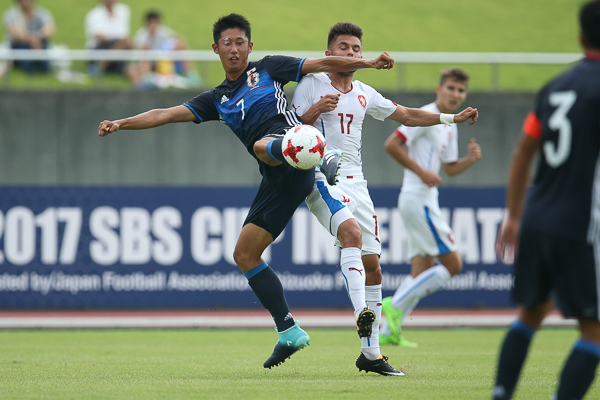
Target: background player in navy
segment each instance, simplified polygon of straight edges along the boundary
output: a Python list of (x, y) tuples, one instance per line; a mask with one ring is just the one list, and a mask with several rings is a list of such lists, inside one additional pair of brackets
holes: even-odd
[(234, 251), (234, 259), (247, 278), (250, 286), (265, 308), (272, 314), (279, 333), (279, 338), (272, 355), (263, 365), (268, 368), (281, 364), (284, 360), (309, 343), (309, 337), (294, 320), (288, 306), (279, 278), (261, 257), (264, 251), (284, 229), (296, 209), (313, 189), (314, 171), (299, 171), (284, 162), (281, 145), (283, 135), (290, 127), (301, 123), (297, 115), (287, 110), (287, 103), (282, 88), (288, 81), (297, 81), (306, 73), (327, 71), (352, 71), (363, 68), (391, 69), (394, 61), (386, 52), (371, 61), (344, 57), (327, 57), (315, 59), (302, 59), (280, 56), (267, 57), (257, 62), (247, 62), (253, 45), (250, 24), (246, 18), (238, 14), (230, 14), (219, 19), (213, 26), (213, 51), (219, 55), (227, 79), (219, 86), (198, 96), (182, 105), (164, 109), (156, 109), (128, 118), (112, 121), (103, 121), (99, 126), (99, 136), (105, 136), (120, 129), (134, 130), (151, 128), (169, 123), (186, 122), (224, 121), (244, 144), (251, 155), (256, 158), (263, 178), (258, 193), (251, 206)]
[[(536, 107), (525, 120), (522, 137), (512, 161), (507, 194), (508, 215), (497, 241), (497, 251), (501, 257), (509, 250), (518, 250), (514, 271), (515, 276), (513, 299), (519, 304), (518, 319), (509, 329), (501, 348), (494, 391), (494, 399), (509, 399), (513, 394), (533, 336), (552, 307), (551, 295), (555, 295), (559, 307), (564, 316), (577, 318), (581, 336), (576, 342), (562, 370), (555, 399), (582, 399), (593, 381), (600, 356), (599, 290), (600, 286), (600, 71), (600, 0), (595, 0), (583, 6), (580, 12), (580, 41), (585, 51), (585, 59), (543, 88), (538, 97)], [(521, 219), (526, 188), (532, 160), (539, 151), (539, 160), (537, 173)]]

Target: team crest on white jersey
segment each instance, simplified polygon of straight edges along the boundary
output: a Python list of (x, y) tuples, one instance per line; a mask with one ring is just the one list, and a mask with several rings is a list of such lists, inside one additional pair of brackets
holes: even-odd
[(251, 70), (247, 71), (248, 78), (247, 79), (247, 83), (249, 87), (253, 87), (257, 85), (259, 81), (259, 74), (256, 70), (256, 68), (252, 68)]
[(358, 99), (360, 103), (363, 108), (366, 108), (367, 104), (366, 98), (362, 95), (360, 95), (359, 94)]

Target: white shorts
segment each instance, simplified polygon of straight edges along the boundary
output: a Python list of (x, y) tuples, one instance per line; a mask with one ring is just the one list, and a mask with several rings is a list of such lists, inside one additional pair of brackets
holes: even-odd
[(378, 231), (376, 215), (367, 187), (367, 181), (361, 178), (348, 179), (340, 176), (340, 181), (334, 186), (329, 186), (326, 182), (316, 179), (312, 193), (306, 198), (306, 203), (310, 211), (316, 216), (319, 221), (336, 239), (336, 246), (341, 247), (341, 243), (337, 239), (337, 231), (342, 222), (355, 217), (362, 232), (362, 254), (381, 254), (380, 240), (377, 236)]
[(457, 247), (454, 242), (453, 233), (449, 225), (443, 218), (439, 206), (437, 194), (432, 196), (421, 193), (409, 192), (401, 192), (399, 198), (399, 208), (405, 229), (408, 242), (408, 254), (410, 259), (419, 256), (424, 256), (429, 255), (434, 257), (455, 251)]

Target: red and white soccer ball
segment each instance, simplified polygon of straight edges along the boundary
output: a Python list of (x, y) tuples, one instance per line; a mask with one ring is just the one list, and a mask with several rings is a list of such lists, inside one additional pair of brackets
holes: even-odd
[(308, 125), (300, 125), (289, 129), (286, 133), (283, 139), (282, 148), (284, 157), (289, 164), (295, 168), (303, 170), (308, 170), (318, 165), (324, 156), (326, 144), (325, 139), (319, 130), (312, 126)]

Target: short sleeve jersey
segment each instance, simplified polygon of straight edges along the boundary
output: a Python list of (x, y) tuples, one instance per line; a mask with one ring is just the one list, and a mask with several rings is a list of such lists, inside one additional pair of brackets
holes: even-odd
[[(444, 125), (446, 124), (439, 124), (427, 127), (409, 127), (402, 125), (396, 129), (396, 133), (407, 144), (409, 157), (415, 161), (421, 168), (439, 174), (442, 163), (449, 163), (457, 161), (458, 157), (458, 132), (456, 124)], [(429, 187), (413, 172), (405, 167), (402, 188), (402, 192), (413, 191), (437, 193), (437, 187)], [(424, 110), (435, 113), (440, 113), (440, 111), (435, 103), (430, 103), (420, 108)]]
[[(534, 111), (529, 114), (523, 126), (524, 133), (540, 140), (540, 155), (533, 185), (530, 191), (523, 217), (522, 227), (577, 239), (586, 239), (590, 229), (591, 214), (594, 209), (597, 215), (600, 211), (598, 193), (594, 196), (594, 185), (600, 186), (600, 178), (597, 172), (600, 148), (600, 61), (587, 58), (545, 86), (538, 94)], [(598, 221), (594, 221), (591, 228), (598, 231)]]
[(95, 36), (101, 35), (113, 40), (118, 40), (127, 38), (130, 33), (131, 9), (127, 4), (117, 2), (113, 5), (111, 13), (103, 4), (98, 5), (87, 13), (84, 21), (86, 37), (86, 46), (89, 48), (95, 48), (100, 44)]
[(344, 154), (340, 168), (340, 175), (345, 176), (362, 175), (362, 162), (361, 155), (363, 123), (366, 113), (379, 120), (383, 120), (391, 115), (398, 108), (393, 102), (385, 98), (371, 87), (359, 81), (353, 81), (352, 88), (349, 92), (343, 93), (334, 87), (328, 75), (324, 73), (305, 76), (296, 87), (292, 103), (292, 107), (299, 116), (307, 112), (309, 108), (327, 94), (341, 94), (336, 110), (321, 114), (313, 125), (325, 135), (328, 149), (338, 149), (343, 150)]
[(235, 81), (226, 80), (220, 85), (208, 91), (202, 93), (184, 104), (193, 112), (196, 117), (195, 123), (220, 120), (224, 122), (244, 144), (251, 155), (255, 156), (253, 149), (253, 144), (264, 136), (272, 134), (282, 134), (290, 127), (301, 123), (296, 114), (288, 109), (283, 86), (290, 81), (298, 81), (301, 76), (301, 70), (304, 59), (282, 56), (268, 56), (257, 62), (250, 62), (244, 73)]

